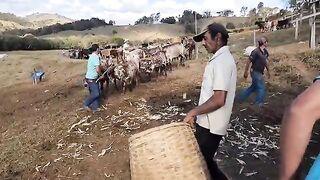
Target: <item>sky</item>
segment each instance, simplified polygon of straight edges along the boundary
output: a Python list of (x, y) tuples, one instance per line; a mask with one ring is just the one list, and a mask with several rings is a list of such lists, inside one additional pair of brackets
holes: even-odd
[[(138, 19), (144, 16), (149, 16), (150, 14), (160, 12), (161, 18), (171, 16), (177, 16), (185, 10), (189, 9), (194, 10), (201, 14), (205, 11), (217, 12), (226, 9), (230, 9), (234, 10), (235, 14), (238, 15), (242, 6), (246, 6), (250, 9), (256, 7), (261, 0), (89, 0), (32, 0), (0, 0), (0, 12), (8, 12), (20, 16), (25, 16), (36, 12), (43, 13), (56, 13), (75, 20), (84, 19), (89, 19), (92, 17), (98, 17), (107, 21), (114, 20), (117, 25), (133, 24)], [(286, 5), (285, 0), (263, 0), (266, 7), (276, 7), (285, 8)]]

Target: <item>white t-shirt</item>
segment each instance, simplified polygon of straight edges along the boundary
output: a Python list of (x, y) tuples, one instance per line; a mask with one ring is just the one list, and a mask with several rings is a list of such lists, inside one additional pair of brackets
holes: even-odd
[(235, 61), (232, 55), (229, 50), (229, 46), (224, 46), (217, 51), (209, 61), (206, 67), (204, 72), (199, 103), (200, 106), (213, 96), (215, 90), (227, 91), (227, 95), (225, 105), (215, 111), (210, 113), (197, 116), (197, 124), (202, 127), (209, 129), (212, 134), (222, 135), (226, 134), (232, 111), (236, 88), (237, 72)]

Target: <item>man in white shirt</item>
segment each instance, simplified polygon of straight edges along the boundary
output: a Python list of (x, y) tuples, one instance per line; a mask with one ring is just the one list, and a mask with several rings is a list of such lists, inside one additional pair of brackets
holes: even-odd
[(229, 50), (227, 44), (229, 36), (227, 31), (223, 25), (215, 23), (208, 25), (204, 32), (203, 32), (193, 38), (197, 42), (201, 42), (208, 52), (214, 54), (210, 59), (206, 67), (204, 72), (199, 102), (199, 106), (191, 110), (183, 120), (193, 126), (196, 118), (196, 137), (200, 148), (205, 160), (206, 160), (212, 179), (217, 180), (225, 180), (227, 178), (219, 169), (216, 163), (213, 159), (222, 138), (226, 134), (232, 111), (236, 88), (237, 72), (235, 61)]

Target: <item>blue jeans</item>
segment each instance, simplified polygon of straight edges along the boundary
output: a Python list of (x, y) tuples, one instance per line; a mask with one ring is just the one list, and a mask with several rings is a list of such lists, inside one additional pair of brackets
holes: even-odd
[(255, 103), (259, 105), (263, 105), (265, 94), (265, 83), (264, 79), (263, 74), (260, 73), (255, 71), (252, 71), (251, 74), (252, 79), (252, 83), (250, 87), (246, 89), (240, 94), (240, 99), (239, 97), (240, 102), (241, 102), (245, 101), (254, 91), (257, 94)]
[(100, 94), (99, 84), (94, 81), (95, 82), (88, 82), (89, 93), (90, 93), (89, 97), (87, 97), (84, 103), (85, 106), (89, 107), (94, 111), (96, 111), (97, 110), (99, 106), (99, 102)]

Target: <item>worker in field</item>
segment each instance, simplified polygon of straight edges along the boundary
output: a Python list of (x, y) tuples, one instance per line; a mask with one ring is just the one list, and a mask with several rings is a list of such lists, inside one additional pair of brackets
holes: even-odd
[(207, 164), (210, 173), (213, 180), (224, 180), (228, 179), (218, 167), (216, 163), (213, 159), (222, 138), (226, 134), (233, 106), (236, 88), (237, 72), (235, 61), (227, 45), (229, 36), (227, 31), (223, 25), (215, 23), (208, 25), (206, 30), (192, 38), (197, 42), (201, 42), (208, 52), (214, 54), (209, 60), (204, 72), (200, 96), (199, 102), (199, 106), (191, 110), (184, 119), (184, 122), (189, 123), (192, 127), (196, 118), (196, 137), (201, 151)]
[[(312, 85), (296, 98), (291, 105), (284, 115), (282, 122), (281, 130), (280, 147), (280, 180), (293, 180), (298, 179), (297, 174), (297, 170), (303, 158), (304, 154), (309, 142), (314, 124), (320, 119), (320, 76), (314, 79), (314, 84)], [(306, 178), (306, 180), (320, 180), (320, 154), (315, 161)]]
[(267, 77), (270, 78), (270, 72), (268, 64), (268, 60), (269, 54), (267, 50), (268, 41), (266, 37), (261, 37), (258, 41), (258, 46), (256, 49), (252, 51), (249, 57), (249, 61), (246, 64), (245, 70), (244, 73), (244, 78), (247, 79), (250, 71), (250, 73), (252, 80), (251, 86), (241, 92), (239, 99), (241, 103), (242, 102), (245, 101), (252, 93), (256, 93), (256, 97), (255, 104), (261, 107), (264, 105), (265, 91), (265, 82), (264, 78), (265, 68), (267, 71)]
[(100, 66), (101, 64), (99, 56), (99, 47), (97, 44), (93, 44), (91, 48), (92, 49), (92, 53), (89, 57), (87, 64), (87, 69), (85, 77), (89, 91), (89, 95), (86, 99), (84, 103), (84, 108), (87, 110), (91, 110), (94, 112), (96, 112), (100, 110), (99, 105), (100, 95), (100, 91), (98, 79), (100, 74), (102, 74)]

